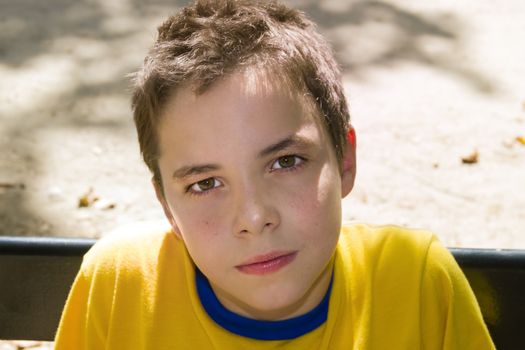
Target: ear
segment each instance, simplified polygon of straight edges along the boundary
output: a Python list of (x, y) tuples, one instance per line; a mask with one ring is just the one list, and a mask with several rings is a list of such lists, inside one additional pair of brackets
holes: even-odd
[(151, 181), (155, 190), (156, 196), (162, 207), (165, 215), (169, 222), (172, 228), (172, 230), (177, 237), (182, 239), (182, 237), (180, 233), (180, 231), (175, 221), (172, 213), (170, 208), (167, 203), (162, 189), (159, 183), (153, 178), (152, 177)]
[(343, 151), (342, 167), (343, 166), (341, 178), (342, 194), (342, 198), (346, 197), (350, 193), (353, 188), (355, 179), (356, 171), (356, 138), (355, 129), (350, 125), (347, 135), (347, 142), (346, 147)]

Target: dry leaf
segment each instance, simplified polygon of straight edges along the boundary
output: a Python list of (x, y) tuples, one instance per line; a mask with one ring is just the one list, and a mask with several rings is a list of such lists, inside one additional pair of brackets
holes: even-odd
[(463, 164), (474, 164), (478, 163), (479, 158), (479, 154), (476, 149), (469, 155), (461, 158)]
[(94, 195), (93, 190), (93, 188), (90, 188), (86, 193), (79, 198), (78, 205), (79, 208), (88, 207), (92, 206), (93, 204), (99, 200), (99, 196)]

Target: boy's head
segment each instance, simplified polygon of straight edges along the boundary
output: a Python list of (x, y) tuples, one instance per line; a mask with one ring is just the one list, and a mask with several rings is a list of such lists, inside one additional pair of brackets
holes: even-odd
[(352, 190), (355, 171), (355, 154), (353, 145), (346, 142), (346, 133), (350, 130), (347, 109), (336, 64), (324, 42), (301, 14), (273, 3), (238, 1), (197, 2), (160, 26), (158, 39), (138, 76), (133, 104), (140, 144), (146, 162), (154, 174), (154, 184), (158, 197), (175, 232), (183, 241), (193, 261), (208, 279), (219, 300), (230, 310), (250, 317), (262, 319), (281, 319), (303, 314), (316, 306), (328, 288), (332, 271), (332, 259), (341, 226), (341, 198)]
[(316, 32), (314, 24), (300, 12), (271, 1), (211, 1), (197, 1), (163, 23), (158, 29), (158, 37), (145, 60), (142, 69), (136, 74), (132, 106), (142, 155), (158, 184), (162, 184), (157, 162), (159, 156), (158, 127), (162, 110), (170, 97), (183, 86), (191, 86), (197, 94), (203, 93), (219, 79), (235, 72), (249, 68), (259, 69), (277, 77), (290, 88), (307, 95), (317, 108), (321, 123), (328, 133), (337, 157), (341, 163), (349, 125), (349, 113), (341, 82), (341, 74), (330, 49), (323, 37)]

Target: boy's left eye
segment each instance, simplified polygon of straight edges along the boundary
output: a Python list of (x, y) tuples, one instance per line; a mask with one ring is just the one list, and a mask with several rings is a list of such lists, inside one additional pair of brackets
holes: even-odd
[(294, 155), (287, 155), (285, 156), (280, 157), (271, 165), (271, 170), (293, 168), (303, 163), (304, 159), (298, 156)]

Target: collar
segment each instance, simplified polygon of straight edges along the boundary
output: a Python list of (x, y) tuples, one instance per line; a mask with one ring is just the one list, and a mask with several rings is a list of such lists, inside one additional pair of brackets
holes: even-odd
[(232, 312), (227, 309), (222, 305), (213, 291), (208, 280), (197, 267), (196, 269), (196, 284), (198, 296), (203, 307), (209, 316), (219, 325), (223, 328), (235, 334), (245, 337), (261, 340), (284, 340), (296, 338), (312, 331), (322, 325), (327, 319), (329, 302), (333, 279), (333, 273), (332, 275), (329, 286), (325, 295), (319, 304), (313, 309), (305, 314), (285, 320), (271, 321), (258, 320), (245, 317)]

